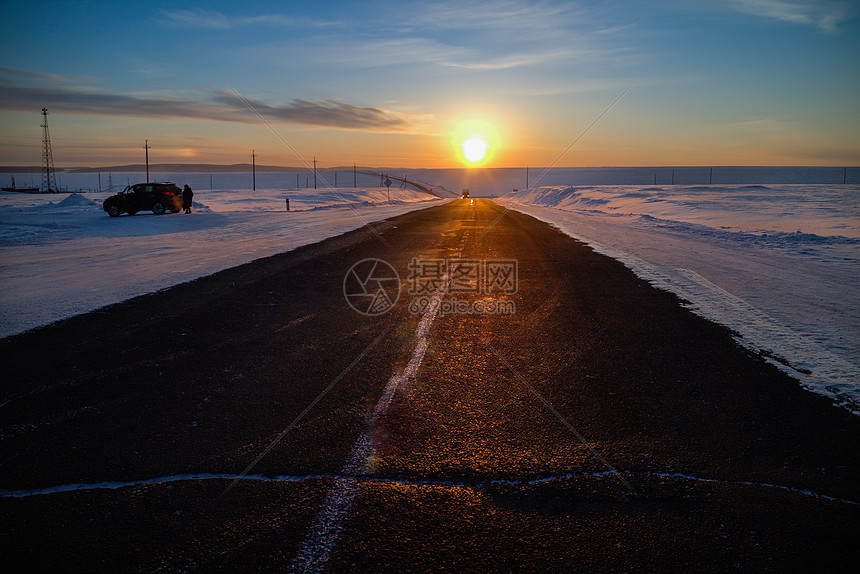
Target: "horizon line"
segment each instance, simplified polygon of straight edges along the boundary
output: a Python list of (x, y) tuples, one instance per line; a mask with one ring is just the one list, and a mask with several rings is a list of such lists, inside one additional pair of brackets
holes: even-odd
[[(836, 165), (794, 164), (666, 164), (659, 165), (648, 164), (632, 165), (599, 165), (553, 166), (551, 170), (570, 169), (700, 169), (723, 168), (782, 168), (853, 169), (860, 168), (860, 164), (855, 165), (845, 164)], [(381, 167), (355, 164), (326, 167), (317, 167), (316, 171), (350, 171), (354, 169), (369, 169), (385, 171), (402, 170), (466, 170), (471, 171), (545, 169), (543, 165), (513, 166), (493, 166), (405, 167)], [(149, 170), (168, 171), (172, 169), (196, 173), (192, 168), (207, 168), (199, 173), (216, 170), (229, 173), (228, 168), (246, 168), (250, 172), (252, 168), (252, 163), (173, 163), (162, 162), (149, 164)], [(85, 173), (111, 170), (133, 172), (146, 170), (146, 164), (137, 163), (103, 166), (78, 165), (54, 168), (59, 171)], [(256, 165), (256, 171), (265, 172), (313, 172), (312, 168), (295, 166), (267, 165)], [(0, 165), (0, 173), (22, 173), (41, 172), (43, 165)]]

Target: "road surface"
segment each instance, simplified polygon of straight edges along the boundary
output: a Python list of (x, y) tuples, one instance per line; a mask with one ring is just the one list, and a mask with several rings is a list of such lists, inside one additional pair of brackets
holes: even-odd
[(671, 294), (654, 289), (620, 265), (535, 219), (478, 199), (459, 200), (377, 223), (367, 228), (0, 341), (4, 367), (0, 409), (0, 529), (7, 562), (18, 571), (193, 572), (572, 571), (846, 571), (857, 564), (860, 423), (856, 417), (830, 404), (736, 344), (727, 330), (693, 315)]

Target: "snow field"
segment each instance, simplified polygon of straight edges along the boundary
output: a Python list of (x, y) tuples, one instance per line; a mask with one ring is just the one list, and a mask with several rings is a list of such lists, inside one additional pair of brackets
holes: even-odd
[(830, 397), (860, 415), (860, 281), (860, 218), (857, 210), (860, 186), (822, 185), (670, 187), (617, 186), (541, 187), (506, 196), (498, 202), (552, 224), (567, 234), (624, 263), (639, 276), (658, 287), (676, 293), (693, 311), (738, 333), (740, 343), (760, 353), (811, 391)]
[[(230, 190), (195, 192), (194, 213), (156, 215), (149, 213), (111, 218), (100, 207), (109, 193), (40, 195), (0, 192), (0, 336), (6, 336), (158, 290), (363, 227), (367, 222), (380, 220), (437, 204), (442, 201), (416, 191), (398, 189), (388, 202), (386, 189), (369, 188), (330, 191), (287, 192), (280, 190)], [(285, 197), (291, 197), (291, 212), (286, 212)]]

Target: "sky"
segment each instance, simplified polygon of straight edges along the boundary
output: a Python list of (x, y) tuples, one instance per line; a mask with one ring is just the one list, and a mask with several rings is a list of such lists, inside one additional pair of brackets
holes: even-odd
[(559, 166), (860, 165), (860, 3), (840, 0), (638, 0), (524, 2), (520, 0), (436, 2), (128, 2), (123, 0), (60, 2), (2, 0), (0, 10), (0, 165), (39, 165), (42, 151), (41, 109), (46, 106), (56, 167), (143, 164), (147, 140), (151, 163), (250, 163), (252, 150), (259, 165), (301, 166), (316, 159), (320, 167), (353, 165), (412, 168)]

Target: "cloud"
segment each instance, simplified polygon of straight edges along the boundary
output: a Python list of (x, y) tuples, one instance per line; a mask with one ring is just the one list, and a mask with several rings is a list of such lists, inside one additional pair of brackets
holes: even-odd
[[(410, 64), (423, 64), (466, 70), (501, 71), (563, 60), (569, 63), (592, 63), (610, 58), (616, 60), (625, 55), (610, 46), (622, 28), (594, 25), (595, 18), (605, 18), (605, 13), (591, 14), (577, 2), (527, 2), (520, 0), (458, 0), (431, 4), (415, 2), (372, 4), (359, 13), (344, 11), (340, 21), (315, 21), (283, 15), (245, 16), (228, 16), (221, 12), (194, 9), (188, 10), (161, 11), (168, 25), (225, 30), (247, 25), (267, 23), (274, 25), (302, 27), (294, 33), (301, 35), (302, 41), (297, 43), (292, 35), (245, 48), (257, 58), (268, 53), (275, 63), (302, 55), (308, 60), (329, 64), (348, 64), (359, 69)], [(340, 28), (340, 32), (324, 36), (305, 34), (304, 27)]]
[(573, 58), (579, 53), (571, 49), (559, 49), (557, 50), (548, 50), (544, 51), (515, 53), (500, 57), (494, 58), (488, 58), (483, 60), (477, 59), (473, 59), (469, 61), (440, 61), (441, 64), (451, 67), (475, 70), (501, 70), (524, 66), (536, 65), (544, 62), (566, 58)]
[(430, 64), (457, 69), (495, 71), (537, 65), (552, 61), (581, 62), (592, 62), (630, 55), (625, 50), (602, 48), (596, 45), (586, 46), (582, 43), (570, 42), (570, 46), (560, 47), (526, 46), (519, 49), (477, 48), (470, 46), (452, 46), (427, 38), (411, 37), (403, 38), (370, 39), (359, 43), (348, 41), (340, 43), (329, 42), (314, 51), (314, 57), (330, 63), (337, 63), (366, 68), (411, 64)]
[[(335, 99), (317, 100), (294, 99), (290, 104), (281, 106), (269, 104), (257, 100), (246, 98), (251, 107), (265, 119), (291, 123), (347, 129), (399, 132), (410, 131), (416, 127), (415, 121), (403, 115), (375, 108), (364, 108), (351, 105)], [(244, 111), (249, 111), (244, 103), (233, 94), (224, 92), (216, 95), (215, 101), (226, 107)]]
[(576, 3), (570, 2), (555, 4), (544, 2), (525, 2), (517, 0), (466, 2), (459, 0), (433, 4), (405, 5), (407, 12), (401, 17), (422, 28), (455, 30), (479, 30), (484, 29), (496, 31), (527, 31), (531, 34), (549, 29), (558, 28), (572, 20), (579, 14)]
[[(255, 123), (259, 120), (238, 97), (230, 93), (217, 93), (206, 99), (167, 96), (119, 94), (65, 86), (17, 86), (0, 82), (0, 109), (30, 111), (44, 107), (56, 112), (105, 116), (124, 116), (165, 119), (193, 119), (228, 122)], [(269, 121), (328, 128), (382, 132), (408, 132), (417, 130), (426, 120), (426, 116), (400, 113), (376, 108), (355, 106), (335, 99), (311, 100), (296, 99), (285, 105), (271, 104), (249, 98), (249, 102), (263, 118)]]
[(821, 0), (810, 1), (806, 0), (729, 0), (730, 7), (739, 12), (798, 24), (811, 25), (815, 26), (822, 31), (830, 33), (836, 31), (838, 25), (847, 18), (847, 11), (845, 5), (840, 2)]
[(364, 67), (376, 67), (415, 63), (428, 63), (448, 67), (472, 70), (501, 70), (522, 66), (538, 64), (542, 62), (572, 57), (576, 54), (575, 50), (567, 48), (497, 55), (484, 57), (472, 48), (446, 45), (426, 38), (393, 38), (389, 39), (371, 40), (344, 49), (340, 46), (330, 46), (325, 54), (326, 60)]
[(229, 28), (233, 25), (227, 16), (218, 12), (196, 9), (194, 10), (162, 11), (162, 15), (166, 18), (166, 23), (179, 27), (188, 27), (214, 29), (225, 29)]
[[(358, 18), (374, 23), (377, 29), (412, 33), (416, 30), (483, 30), (506, 31), (514, 30), (534, 32), (558, 27), (580, 15), (576, 4), (568, 1), (559, 3), (543, 2), (527, 2), (520, 0), (465, 1), (456, 0), (429, 4), (424, 2), (384, 3), (376, 7), (366, 7)], [(253, 16), (231, 16), (219, 11), (200, 9), (160, 10), (164, 24), (175, 27), (213, 29), (227, 29), (259, 24), (279, 26), (313, 26), (354, 25), (355, 21), (347, 18), (343, 21), (316, 20), (305, 16), (296, 16), (281, 14), (264, 14)]]
[(232, 18), (220, 12), (197, 9), (192, 10), (178, 10), (174, 11), (162, 10), (161, 13), (165, 20), (166, 25), (185, 28), (197, 28), (223, 30), (245, 26), (258, 25), (285, 26), (328, 26), (335, 23), (313, 20), (303, 17), (294, 17), (278, 14), (266, 14), (254, 16), (245, 16)]
[(98, 79), (92, 76), (81, 75), (73, 76), (69, 76), (57, 74), (37, 72), (28, 70), (24, 70), (0, 65), (0, 78), (5, 78), (9, 81), (13, 82), (23, 81), (32, 82), (38, 84), (62, 84), (85, 83), (98, 83)]
[(462, 57), (471, 53), (469, 49), (450, 46), (425, 38), (413, 37), (411, 38), (391, 38), (371, 40), (356, 44), (331, 44), (319, 51), (318, 55), (329, 61), (351, 64), (362, 67), (372, 67), (421, 62), (426, 63), (438, 63)]
[(606, 9), (589, 4), (567, 0), (559, 2), (510, 0), (456, 0), (437, 3), (405, 2), (387, 6), (386, 17), (360, 33), (328, 38), (309, 53), (310, 57), (326, 62), (348, 63), (360, 67), (371, 67), (407, 64), (427, 64), (470, 71), (502, 71), (537, 66), (551, 62), (566, 65), (592, 65), (603, 62), (628, 63), (642, 55), (642, 46), (630, 47), (630, 33), (636, 24), (619, 25)]

